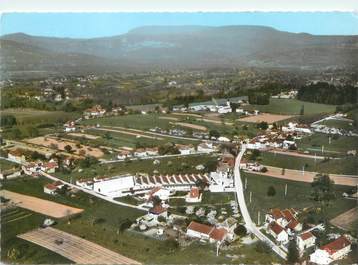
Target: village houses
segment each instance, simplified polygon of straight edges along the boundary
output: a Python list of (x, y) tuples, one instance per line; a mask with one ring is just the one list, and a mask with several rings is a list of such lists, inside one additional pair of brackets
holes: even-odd
[(337, 260), (341, 259), (347, 255), (351, 250), (351, 243), (345, 236), (341, 236), (335, 240), (317, 249), (316, 250), (315, 252), (310, 255), (310, 261), (314, 263), (319, 264), (325, 265)]

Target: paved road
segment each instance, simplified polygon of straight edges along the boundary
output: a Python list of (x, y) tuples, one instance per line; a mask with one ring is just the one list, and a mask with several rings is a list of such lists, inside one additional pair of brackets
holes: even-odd
[[(164, 155), (153, 156), (141, 157), (136, 157), (130, 158), (128, 159), (132, 161), (141, 160), (151, 160), (164, 158), (181, 157), (190, 156), (207, 155), (214, 154), (218, 155), (218, 154), (214, 152), (210, 153), (200, 152), (195, 152), (197, 153), (187, 154), (182, 154)], [(122, 162), (126, 161), (122, 159), (121, 160), (117, 159), (115, 160), (105, 160), (101, 161), (101, 164), (105, 164)]]
[(246, 205), (243, 189), (243, 185), (241, 180), (240, 171), (239, 165), (243, 155), (246, 150), (246, 145), (242, 145), (240, 152), (236, 159), (234, 171), (235, 185), (238, 203), (240, 208), (241, 213), (244, 219), (247, 229), (254, 234), (260, 240), (268, 244), (272, 250), (276, 252), (281, 258), (286, 259), (287, 254), (259, 230), (254, 223), (253, 223)]

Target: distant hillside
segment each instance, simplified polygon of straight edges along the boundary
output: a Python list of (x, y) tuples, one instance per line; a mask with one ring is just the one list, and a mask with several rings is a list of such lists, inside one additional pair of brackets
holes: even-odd
[(55, 38), (31, 36), (19, 33), (0, 37), (2, 68), (3, 72), (14, 71), (30, 71), (43, 70), (59, 72), (112, 71), (124, 70), (125, 71), (184, 68), (198, 68), (244, 66), (299, 68), (304, 68), (308, 69), (324, 67), (358, 67), (358, 36), (317, 36), (306, 34), (298, 34), (279, 31), (269, 27), (253, 26), (229, 26), (221, 27), (187, 26), (148, 26), (135, 29), (125, 34), (112, 37), (88, 39)]

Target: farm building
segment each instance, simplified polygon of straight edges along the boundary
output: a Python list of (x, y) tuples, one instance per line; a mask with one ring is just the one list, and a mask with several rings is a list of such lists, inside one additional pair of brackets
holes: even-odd
[(310, 256), (310, 261), (317, 264), (328, 264), (332, 262), (340, 259), (346, 256), (351, 250), (351, 242), (344, 236), (342, 236), (337, 239), (323, 246), (318, 249), (313, 253)]
[(315, 245), (316, 239), (316, 237), (310, 232), (305, 232), (297, 236), (296, 240), (297, 244), (300, 254), (302, 254), (303, 253), (305, 249), (309, 248)]
[(134, 180), (132, 176), (123, 176), (121, 177), (117, 177), (102, 181), (95, 181), (93, 184), (93, 189), (94, 191), (110, 197), (119, 197), (124, 195), (123, 192), (126, 191), (128, 192), (130, 189), (134, 188), (135, 182), (134, 184)]

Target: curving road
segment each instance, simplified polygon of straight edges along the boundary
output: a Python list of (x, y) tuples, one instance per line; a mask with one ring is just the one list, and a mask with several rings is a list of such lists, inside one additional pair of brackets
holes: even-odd
[(234, 175), (235, 191), (236, 189), (237, 198), (241, 213), (245, 222), (247, 229), (254, 234), (260, 240), (268, 244), (272, 250), (278, 254), (281, 258), (286, 259), (288, 254), (279, 247), (259, 230), (254, 223), (253, 223), (246, 205), (243, 189), (243, 185), (241, 180), (240, 169), (240, 162), (242, 157), (246, 150), (246, 145), (242, 145), (240, 152), (237, 157), (235, 162)]

